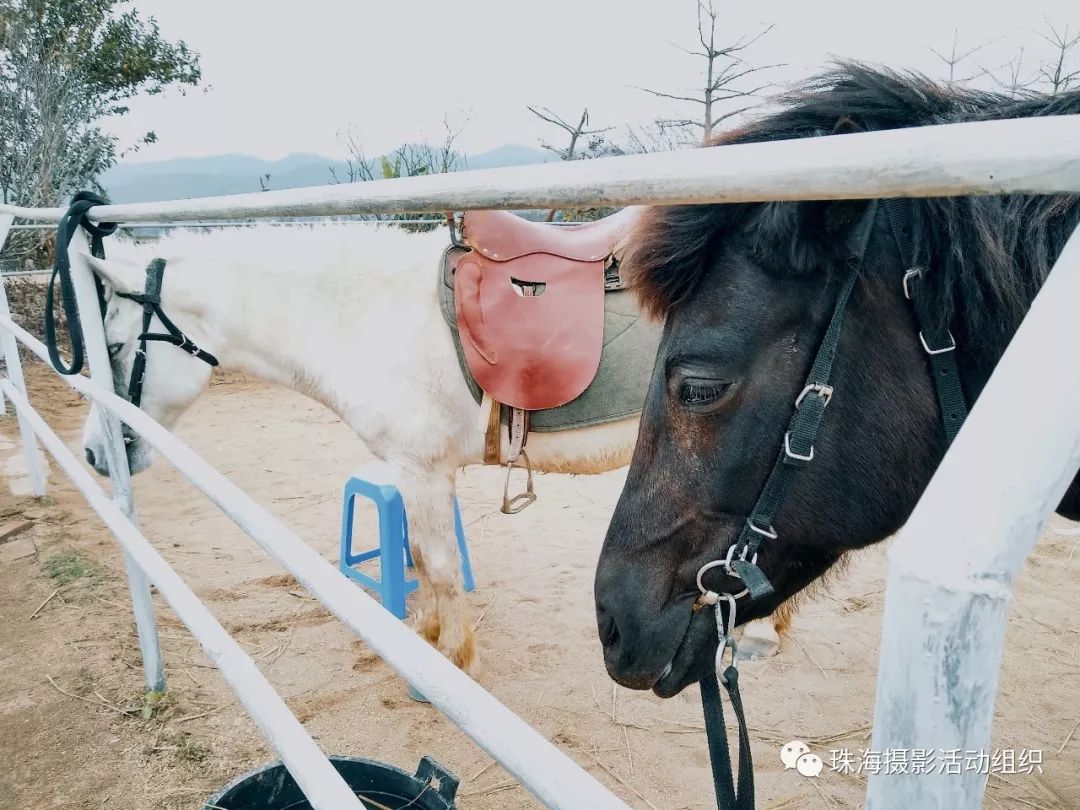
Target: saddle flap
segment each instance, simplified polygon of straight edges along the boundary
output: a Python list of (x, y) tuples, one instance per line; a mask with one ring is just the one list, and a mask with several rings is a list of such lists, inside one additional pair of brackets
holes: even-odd
[(572, 261), (546, 253), (534, 254), (509, 261), (494, 261), (475, 251), (461, 255), (455, 270), (455, 305), (463, 352), (470, 370), (480, 387), (497, 401), (529, 411), (558, 407), (578, 397), (591, 384), (599, 365), (603, 341), (604, 305), (604, 260), (588, 262)]

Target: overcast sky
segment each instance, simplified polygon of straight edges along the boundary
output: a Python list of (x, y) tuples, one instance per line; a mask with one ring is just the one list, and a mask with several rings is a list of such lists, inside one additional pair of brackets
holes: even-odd
[[(161, 139), (129, 160), (149, 160), (238, 152), (274, 159), (296, 151), (344, 157), (340, 133), (352, 127), (370, 154), (378, 154), (409, 140), (440, 139), (443, 116), (469, 121), (460, 140), (465, 151), (474, 153), (508, 142), (536, 145), (538, 137), (558, 135), (525, 111), (526, 104), (548, 106), (569, 119), (588, 106), (593, 126), (621, 125), (696, 111), (636, 91), (635, 85), (682, 93), (702, 84), (701, 65), (671, 44), (695, 44), (695, 0), (430, 0), (302, 0), (134, 0), (135, 8), (158, 19), (164, 36), (185, 39), (202, 57), (204, 89), (136, 101), (129, 116), (108, 125), (127, 143), (151, 128)], [(966, 65), (969, 71), (1002, 65), (1023, 45), (1032, 68), (1049, 47), (1035, 35), (1048, 22), (1080, 28), (1080, 4), (1074, 0), (901, 0), (898, 4), (873, 0), (718, 0), (727, 41), (775, 22), (775, 29), (746, 55), (756, 63), (787, 63), (771, 76), (785, 82), (808, 74), (836, 55), (941, 73), (943, 68), (927, 46), (949, 51), (957, 28), (962, 46), (991, 43)]]

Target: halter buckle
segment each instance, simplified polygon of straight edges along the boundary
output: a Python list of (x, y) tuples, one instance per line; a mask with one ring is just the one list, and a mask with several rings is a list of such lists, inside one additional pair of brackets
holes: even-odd
[[(723, 564), (731, 576), (738, 578), (738, 574), (731, 568), (731, 565), (735, 550), (738, 545), (738, 542), (729, 547), (728, 551)], [(742, 561), (747, 561), (747, 556), (749, 551), (749, 547), (744, 545), (738, 559)], [(755, 552), (749, 561), (756, 566), (757, 560), (757, 553)], [(775, 539), (775, 533), (771, 536)]]
[(944, 354), (956, 350), (956, 342), (950, 331), (946, 330), (946, 334), (948, 335), (949, 345), (939, 348), (931, 348), (926, 341), (923, 331), (919, 331), (919, 340), (926, 353), (930, 356)]
[[(774, 540), (777, 539), (778, 535), (774, 528), (771, 525), (764, 529), (757, 526), (752, 522), (751, 518), (748, 517), (746, 521), (747, 526), (754, 532), (766, 538)], [(755, 557), (750, 561), (756, 564), (756, 553)], [(745, 560), (745, 555), (740, 558)]]
[(811, 383), (806, 385), (798, 396), (795, 401), (795, 408), (798, 409), (805, 398), (808, 394), (813, 393), (821, 397), (824, 401), (824, 405), (827, 406), (831, 400), (834, 390), (832, 386), (822, 383)]
[(914, 267), (905, 272), (902, 281), (902, 285), (904, 297), (908, 300), (912, 300), (913, 298), (912, 292), (908, 282), (915, 278), (921, 278), (923, 274), (923, 268), (919, 267)]
[(809, 462), (813, 460), (814, 456), (814, 446), (811, 445), (808, 455), (800, 455), (792, 450), (790, 442), (790, 431), (785, 433), (784, 440), (784, 448), (785, 454), (788, 458), (803, 462)]

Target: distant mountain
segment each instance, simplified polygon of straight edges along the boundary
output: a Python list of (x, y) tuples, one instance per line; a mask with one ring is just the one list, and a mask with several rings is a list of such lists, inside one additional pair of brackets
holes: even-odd
[[(274, 162), (243, 154), (232, 154), (118, 165), (107, 170), (100, 179), (111, 200), (116, 203), (157, 201), (260, 191), (260, 177), (270, 174), (269, 186), (274, 190), (323, 185), (332, 182), (331, 167), (342, 177), (347, 177), (346, 162), (313, 154), (295, 153)], [(466, 157), (468, 169), (486, 169), (548, 162), (557, 159), (550, 153), (536, 148), (514, 144), (507, 144), (479, 154)]]

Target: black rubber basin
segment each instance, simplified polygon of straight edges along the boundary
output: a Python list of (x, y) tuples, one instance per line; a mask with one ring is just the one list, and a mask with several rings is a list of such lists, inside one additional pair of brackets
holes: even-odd
[[(396, 767), (365, 759), (342, 757), (329, 757), (332, 764), (369, 810), (450, 810), (455, 810), (454, 799), (458, 785), (457, 778), (426, 756), (422, 759), (414, 776)], [(237, 779), (205, 804), (204, 810), (310, 810), (311, 806), (286, 768), (280, 762), (255, 770)]]

